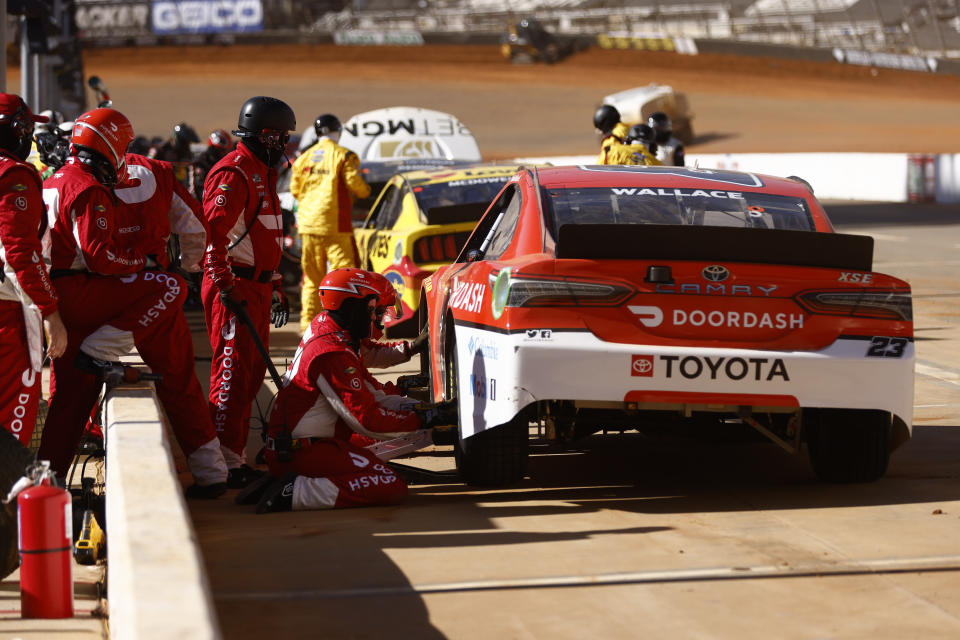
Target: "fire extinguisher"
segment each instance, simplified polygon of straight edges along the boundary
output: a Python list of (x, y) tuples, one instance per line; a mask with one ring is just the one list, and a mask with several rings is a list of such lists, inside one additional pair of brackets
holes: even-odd
[(42, 461), (28, 467), (25, 477), (16, 483), (7, 498), (7, 503), (17, 496), (20, 562), (21, 608), (23, 618), (67, 618), (73, 616), (72, 537), (72, 498), (67, 490), (55, 486), (55, 476), (49, 469), (49, 461)]

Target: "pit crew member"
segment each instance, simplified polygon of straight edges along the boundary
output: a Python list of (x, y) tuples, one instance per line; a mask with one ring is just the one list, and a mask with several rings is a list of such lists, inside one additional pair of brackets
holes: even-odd
[[(189, 273), (199, 273), (206, 246), (207, 229), (200, 204), (176, 178), (174, 166), (168, 163), (128, 152), (126, 156), (128, 179), (115, 189), (116, 196), (127, 206), (121, 207), (127, 222), (118, 229), (121, 246), (157, 256), (158, 262), (166, 269), (171, 268), (167, 250), (170, 233), (177, 233), (180, 254), (177, 258), (180, 268)], [(216, 497), (226, 490), (227, 470), (219, 439), (212, 423), (204, 394), (195, 371), (193, 343), (182, 307), (177, 307), (162, 349), (171, 343), (179, 346), (169, 352), (164, 377), (157, 384), (157, 394), (163, 405), (178, 443), (197, 482), (186, 490), (187, 497), (206, 498)], [(157, 359), (151, 352), (158, 345), (140, 344), (138, 349), (144, 358)]]
[(242, 106), (234, 135), (240, 137), (240, 144), (211, 169), (205, 182), (203, 208), (210, 232), (204, 265), (205, 269), (201, 292), (213, 355), (208, 406), (229, 471), (227, 483), (229, 488), (242, 488), (261, 475), (246, 464), (244, 451), (247, 443), (251, 405), (263, 381), (266, 366), (241, 315), (248, 314), (263, 344), (269, 345), (269, 322), (280, 328), (289, 318), (289, 302), (281, 288), (281, 277), (277, 270), (281, 257), (282, 213), (277, 193), (277, 171), (274, 167), (282, 157), (291, 130), (295, 130), (295, 114), (286, 103), (276, 98), (258, 96), (249, 99)]
[(631, 126), (623, 144), (612, 144), (608, 157), (608, 164), (658, 166), (662, 164), (649, 149), (649, 145), (652, 140), (653, 131), (648, 125), (640, 124)]
[(172, 341), (174, 323), (186, 290), (180, 277), (159, 270), (158, 256), (148, 255), (138, 248), (123, 248), (118, 241), (119, 227), (127, 222), (112, 188), (126, 179), (125, 151), (134, 137), (131, 124), (121, 112), (108, 108), (97, 108), (78, 117), (71, 135), (71, 155), (63, 166), (44, 183), (44, 196), (51, 225), (51, 274), (69, 339), (64, 354), (52, 361), (50, 406), (38, 455), (51, 461), (51, 467), (59, 474), (64, 474), (73, 458), (86, 420), (95, 404), (104, 369), (136, 346), (147, 365), (166, 380), (173, 371), (183, 345)]
[(598, 159), (598, 165), (611, 164), (609, 154), (615, 145), (622, 145), (629, 128), (625, 123), (621, 122), (621, 116), (618, 110), (611, 105), (601, 105), (596, 111), (593, 118), (594, 127), (602, 134), (601, 149)]
[(257, 507), (257, 513), (294, 509), (300, 510), (396, 504), (406, 496), (407, 484), (387, 465), (366, 449), (350, 442), (350, 434), (357, 433), (381, 440), (388, 434), (404, 433), (451, 422), (449, 406), (438, 406), (414, 411), (408, 410), (411, 400), (385, 393), (382, 387), (368, 372), (359, 355), (360, 346), (370, 333), (379, 295), (369, 272), (351, 267), (330, 272), (319, 285), (324, 312), (315, 317), (304, 336), (272, 408), (268, 434), (266, 458), (272, 474), (281, 479), (266, 489)]
[(672, 135), (672, 122), (665, 112), (655, 112), (649, 116), (647, 124), (654, 130), (655, 141), (658, 146), (657, 157), (664, 165), (673, 166), (685, 166), (685, 152), (683, 144)]
[(339, 119), (330, 114), (322, 114), (316, 119), (314, 127), (319, 140), (298, 157), (291, 169), (290, 193), (298, 200), (298, 229), (302, 242), (301, 264), (303, 273), (303, 282), (301, 294), (301, 332), (305, 331), (313, 318), (319, 311), (317, 287), (327, 272), (327, 265), (333, 270), (354, 265), (356, 258), (354, 250), (351, 216), (353, 198), (367, 198), (371, 190), (361, 175), (357, 155), (338, 144), (342, 129)]
[(42, 333), (44, 326), (49, 336), (48, 356), (55, 358), (62, 354), (67, 345), (67, 332), (61, 319), (55, 292), (42, 256), (41, 237), (47, 226), (40, 178), (34, 166), (25, 161), (30, 153), (35, 122), (47, 122), (47, 117), (35, 115), (18, 95), (0, 93), (0, 364), (0, 424), (25, 446), (29, 446), (36, 420), (41, 395)]

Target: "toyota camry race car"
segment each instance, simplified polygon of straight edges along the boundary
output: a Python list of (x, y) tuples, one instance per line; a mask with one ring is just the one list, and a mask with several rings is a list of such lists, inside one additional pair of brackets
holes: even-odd
[(454, 260), (479, 219), (500, 190), (518, 169), (517, 165), (470, 165), (463, 167), (454, 167), (397, 173), (385, 186), (362, 226), (354, 231), (362, 267), (384, 274), (393, 284), (402, 303), (402, 316), (397, 319), (389, 309), (384, 321), (388, 336), (414, 335), (417, 330), (417, 314), (421, 281), (438, 267)]
[(429, 326), (429, 351), (424, 360), (434, 399), (457, 399), (460, 433), (454, 449), (461, 476), (470, 484), (507, 484), (523, 477), (531, 424), (549, 439), (572, 440), (603, 430), (658, 429), (708, 424), (714, 431), (740, 432), (749, 426), (794, 454), (806, 443), (814, 470), (820, 479), (833, 482), (873, 481), (885, 473), (890, 451), (911, 437), (914, 354), (911, 291), (907, 282), (872, 270), (872, 237), (837, 234), (810, 190), (799, 181), (739, 172), (669, 167), (581, 167), (525, 168), (514, 176), (489, 208), (454, 263), (440, 268), (422, 284), (421, 322)]

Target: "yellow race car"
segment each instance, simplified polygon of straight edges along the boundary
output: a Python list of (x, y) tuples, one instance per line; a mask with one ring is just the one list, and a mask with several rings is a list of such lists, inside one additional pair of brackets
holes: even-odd
[(391, 281), (401, 302), (402, 315), (396, 318), (392, 309), (387, 312), (384, 323), (389, 337), (414, 335), (418, 327), (417, 313), (420, 299), (420, 283), (438, 268), (454, 261), (478, 221), (506, 182), (518, 169), (518, 165), (475, 164), (398, 173), (387, 182), (362, 225), (354, 231), (361, 267), (381, 273)]

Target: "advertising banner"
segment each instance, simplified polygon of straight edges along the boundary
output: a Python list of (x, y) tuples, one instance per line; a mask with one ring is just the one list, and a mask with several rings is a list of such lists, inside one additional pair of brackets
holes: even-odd
[(79, 37), (84, 40), (93, 40), (106, 38), (150, 36), (150, 6), (148, 2), (94, 2), (81, 0), (75, 4), (75, 19)]
[(263, 7), (260, 0), (153, 0), (151, 7), (151, 15), (153, 34), (160, 35), (202, 34), (215, 33), (243, 33), (263, 31)]

